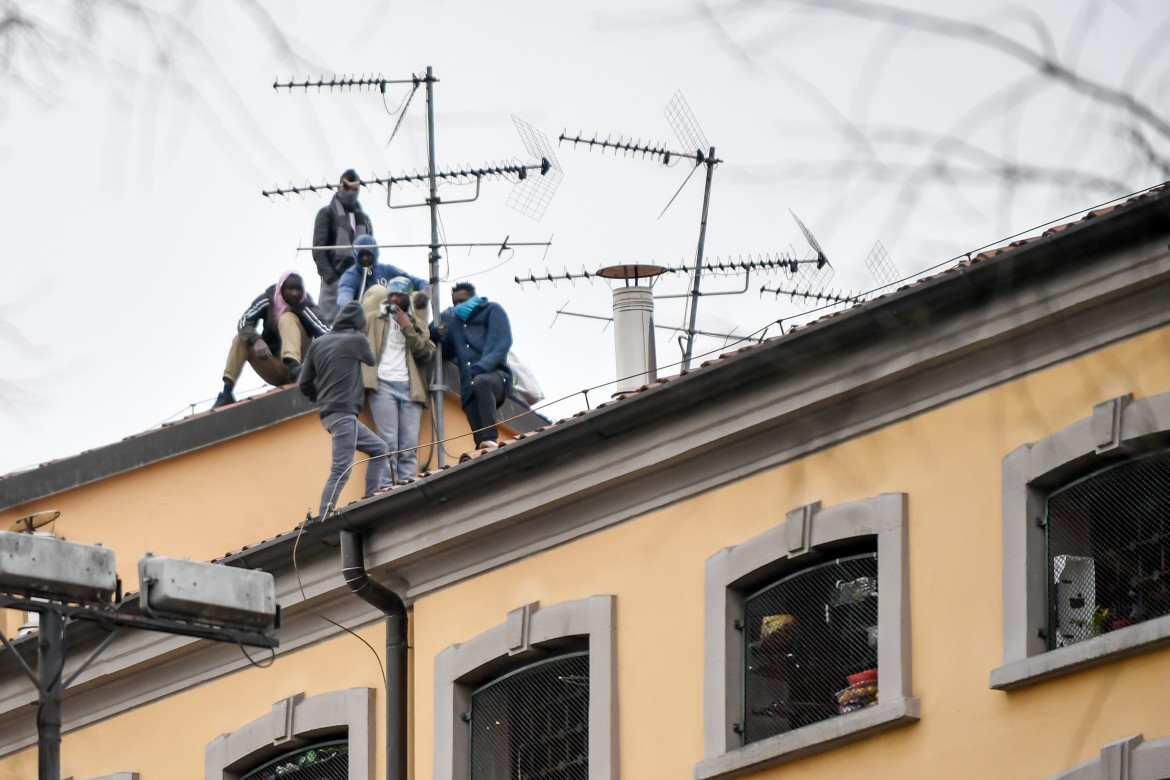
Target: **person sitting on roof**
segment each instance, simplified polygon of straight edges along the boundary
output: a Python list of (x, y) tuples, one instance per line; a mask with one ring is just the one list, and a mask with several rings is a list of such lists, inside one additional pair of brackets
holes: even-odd
[(368, 322), (367, 333), (377, 362), (377, 366), (363, 366), (363, 372), (371, 412), (377, 432), (390, 448), (390, 466), (399, 483), (412, 479), (417, 473), (419, 437), (422, 414), (427, 404), (427, 378), (423, 367), (437, 351), (424, 320), (410, 311), (412, 287), (408, 278), (399, 276), (389, 280), (386, 285), (387, 295), (373, 311), (366, 310)]
[(460, 371), (461, 403), (472, 430), (476, 448), (489, 450), (497, 447), (496, 410), (503, 404), (514, 379), (506, 358), (512, 345), (512, 335), (508, 317), (502, 306), (476, 294), (475, 286), (467, 282), (460, 282), (452, 288), (452, 307), (444, 312), (443, 322), (431, 335), (442, 340), (445, 356), (456, 364)]
[(426, 321), (425, 310), (429, 300), (429, 283), (425, 280), (411, 275), (394, 265), (378, 262), (381, 253), (373, 236), (363, 235), (354, 240), (354, 257), (356, 262), (343, 273), (337, 286), (337, 301), (338, 309), (347, 302), (360, 300), (366, 313), (376, 309), (387, 296), (387, 282), (397, 277), (406, 277), (415, 291), (412, 304), (422, 320)]
[[(329, 331), (311, 297), (305, 291), (302, 277), (294, 271), (286, 271), (277, 282), (255, 298), (239, 320), (223, 373), (224, 385), (212, 408), (217, 408), (237, 402), (232, 391), (246, 361), (264, 381), (275, 386), (297, 381), (303, 355), (308, 350), (310, 339), (323, 335)], [(262, 329), (259, 333), (256, 326), (262, 322)]]
[(340, 307), (331, 332), (314, 341), (310, 348), (298, 381), (298, 387), (304, 395), (317, 404), (322, 425), (332, 436), (332, 458), (331, 469), (320, 499), (319, 516), (324, 518), (330, 509), (337, 506), (338, 497), (346, 484), (354, 461), (355, 448), (370, 457), (366, 469), (366, 496), (391, 487), (392, 483), (387, 460), (388, 448), (385, 442), (358, 419), (364, 404), (364, 387), (362, 365), (375, 366), (375, 358), (369, 342), (363, 332), (366, 328), (366, 319), (359, 303), (351, 302)]

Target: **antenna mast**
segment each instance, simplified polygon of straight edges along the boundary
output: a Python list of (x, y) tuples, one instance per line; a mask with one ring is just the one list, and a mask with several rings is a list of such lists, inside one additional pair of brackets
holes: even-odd
[(666, 149), (664, 145), (650, 146), (620, 138), (616, 141), (583, 138), (579, 135), (571, 137), (563, 133), (558, 140), (571, 142), (575, 146), (585, 143), (590, 149), (594, 147), (660, 158), (664, 165), (669, 165), (672, 157), (693, 159), (695, 169), (700, 165), (707, 167), (698, 241), (695, 258), (692, 284), (689, 296), (689, 310), (683, 364), (685, 368), (690, 368), (696, 332), (697, 310), (701, 281), (701, 269), (704, 256), (710, 197), (714, 167), (723, 161), (715, 157), (715, 146), (709, 146), (680, 90), (675, 95), (667, 106), (664, 112), (682, 146), (694, 150), (689, 152), (679, 152)]
[[(426, 67), (426, 89), (428, 156), (430, 229), (429, 278), (431, 289), (431, 299), (432, 325), (437, 331), (441, 323), (440, 307), (437, 297), (439, 286), (438, 199), (437, 191), (433, 84), (434, 80), (432, 65)], [(442, 340), (439, 338), (432, 363), (432, 380), (429, 387), (432, 398), (434, 437), (439, 444), (437, 451), (437, 462), (439, 467), (445, 465), (445, 447), (441, 444), (445, 439), (444, 410), (444, 388)]]
[[(432, 303), (432, 322), (436, 329), (442, 324), (437, 296), (439, 281), (440, 250), (438, 208), (442, 201), (438, 193), (438, 180), (476, 185), (475, 196), (448, 202), (456, 203), (478, 200), (481, 181), (486, 178), (514, 178), (517, 182), (507, 204), (534, 219), (540, 219), (562, 177), (562, 172), (546, 136), (517, 117), (512, 117), (526, 150), (536, 158), (536, 162), (438, 170), (436, 158), (434, 92), (433, 86), (438, 80), (428, 65), (424, 76), (413, 75), (409, 80), (395, 80), (380, 78), (349, 78), (272, 84), (275, 89), (348, 89), (377, 89), (384, 94), (389, 84), (412, 84), (414, 89), (426, 84), (428, 170), (422, 174), (380, 177), (360, 180), (361, 185), (379, 184), (387, 187), (387, 206), (392, 209), (426, 205), (430, 212), (429, 273)], [(436, 345), (432, 379), (427, 390), (431, 392), (435, 441), (444, 441), (443, 400), (446, 387), (443, 372), (442, 343)], [(429, 193), (423, 203), (395, 205), (391, 202), (394, 185), (408, 183), (421, 183), (425, 178)], [(265, 197), (332, 190), (336, 186), (327, 182), (320, 185), (291, 186), (262, 191)], [(438, 466), (445, 465), (445, 449), (441, 445), (437, 451)], [(527, 242), (518, 242), (514, 245), (532, 245)], [(509, 246), (506, 239), (500, 250)], [(541, 176), (529, 176), (530, 170)]]

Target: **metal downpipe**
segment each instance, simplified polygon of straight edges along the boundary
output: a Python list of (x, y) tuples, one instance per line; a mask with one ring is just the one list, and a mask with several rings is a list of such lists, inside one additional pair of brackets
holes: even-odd
[(340, 536), (342, 575), (348, 587), (358, 596), (382, 612), (385, 617), (386, 641), (386, 752), (387, 780), (407, 780), (407, 614), (404, 602), (394, 591), (371, 579), (365, 567), (363, 537), (358, 533), (342, 529)]

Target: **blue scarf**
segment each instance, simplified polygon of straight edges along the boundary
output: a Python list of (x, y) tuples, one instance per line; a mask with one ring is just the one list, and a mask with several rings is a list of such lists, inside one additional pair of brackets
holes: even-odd
[(484, 302), (483, 298), (477, 295), (453, 307), (454, 314), (463, 322), (466, 323), (473, 312), (477, 308)]

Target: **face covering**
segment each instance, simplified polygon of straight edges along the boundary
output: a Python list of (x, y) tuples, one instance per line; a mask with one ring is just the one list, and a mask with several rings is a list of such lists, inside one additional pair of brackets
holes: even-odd
[(339, 201), (346, 210), (352, 211), (357, 204), (358, 196), (358, 192), (354, 191), (350, 191), (338, 190), (337, 197)]
[(461, 303), (454, 306), (453, 310), (455, 314), (461, 321), (466, 322), (473, 312), (483, 301), (481, 297), (477, 295)]

